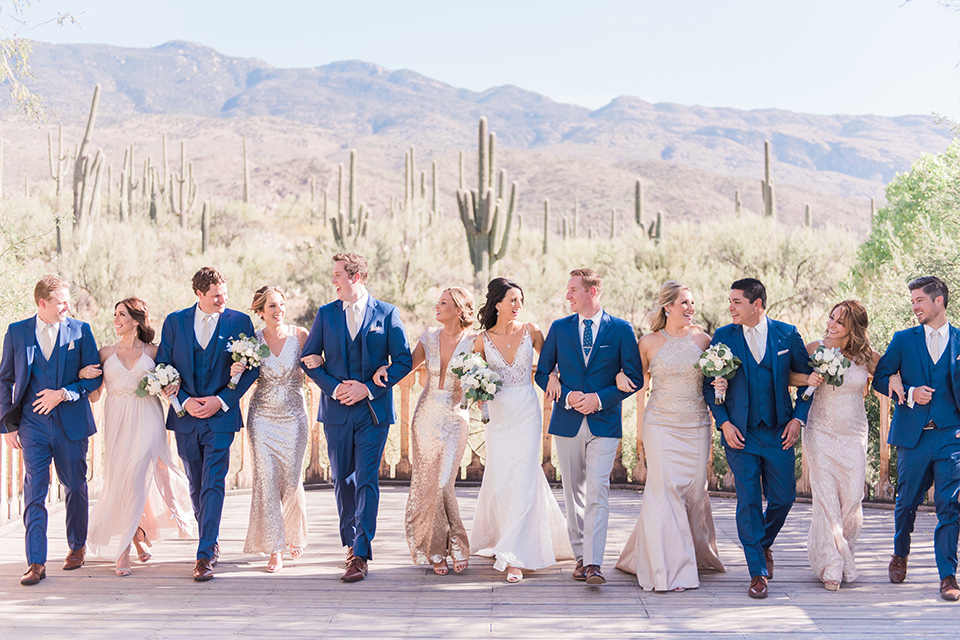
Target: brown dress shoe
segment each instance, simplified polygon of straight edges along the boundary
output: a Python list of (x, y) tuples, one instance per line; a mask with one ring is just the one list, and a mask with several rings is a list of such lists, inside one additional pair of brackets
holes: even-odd
[(199, 582), (208, 581), (214, 578), (213, 567), (211, 560), (206, 558), (198, 558), (193, 573), (193, 579)]
[(362, 580), (366, 577), (368, 569), (366, 560), (357, 556), (352, 556), (344, 572), (341, 576), (341, 580), (348, 582), (357, 582)]
[(766, 598), (768, 594), (767, 579), (765, 576), (753, 576), (748, 591), (749, 598), (762, 599)]
[(38, 563), (31, 563), (27, 570), (23, 575), (20, 581), (21, 585), (33, 585), (37, 584), (46, 577), (45, 569), (45, 565)]
[(354, 557), (353, 547), (351, 546), (347, 548), (347, 551), (344, 566), (346, 568), (349, 566)]
[(583, 560), (578, 560), (575, 569), (572, 574), (572, 579), (579, 581), (586, 581), (587, 578), (586, 573), (586, 569), (583, 564)]
[(66, 557), (63, 566), (63, 570), (73, 570), (82, 567), (85, 561), (85, 547), (81, 547), (80, 549), (70, 551), (70, 552)]
[(773, 579), (774, 573), (774, 561), (771, 547), (766, 547), (768, 548), (764, 548), (764, 555), (766, 564), (767, 574), (767, 580), (769, 581)]
[(889, 579), (891, 583), (902, 583), (905, 579), (907, 571), (907, 557), (905, 556), (892, 555), (888, 568)]
[(940, 590), (941, 598), (948, 601), (956, 601), (960, 600), (960, 587), (958, 584), (955, 576), (949, 576), (940, 581)]
[(602, 573), (599, 565), (588, 565), (585, 569), (585, 582), (589, 585), (603, 585), (606, 581)]

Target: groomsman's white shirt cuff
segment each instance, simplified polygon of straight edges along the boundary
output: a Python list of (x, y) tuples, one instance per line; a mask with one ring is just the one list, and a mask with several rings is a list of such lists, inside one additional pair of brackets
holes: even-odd
[(218, 396), (216, 396), (221, 405), (223, 411), (226, 412), (229, 410), (229, 406), (228, 406), (223, 399)]
[(907, 404), (910, 409), (914, 408), (915, 402), (913, 398), (914, 387), (909, 387), (907, 394)]
[(80, 397), (80, 393), (63, 388), (62, 392), (64, 396), (64, 401), (72, 402), (77, 401)]

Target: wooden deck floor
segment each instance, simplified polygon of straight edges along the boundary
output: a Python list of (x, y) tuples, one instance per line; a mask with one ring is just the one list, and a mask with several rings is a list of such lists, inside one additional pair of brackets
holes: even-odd
[[(867, 509), (858, 555), (861, 579), (835, 593), (825, 591), (807, 566), (805, 542), (811, 506), (797, 503), (775, 547), (776, 573), (768, 600), (754, 601), (745, 596), (748, 576), (736, 536), (733, 499), (713, 500), (721, 556), (729, 571), (725, 574), (702, 574), (702, 588), (681, 593), (643, 593), (630, 576), (612, 568), (639, 512), (642, 497), (632, 491), (614, 491), (605, 572), (609, 583), (598, 589), (570, 580), (571, 562), (527, 575), (520, 585), (508, 585), (487, 559), (474, 557), (466, 574), (440, 577), (410, 564), (402, 526), (406, 487), (384, 487), (370, 576), (363, 582), (349, 586), (338, 579), (343, 556), (338, 541), (333, 493), (325, 489), (307, 493), (311, 544), (304, 556), (275, 575), (264, 573), (264, 560), (242, 554), (250, 496), (240, 493), (228, 496), (222, 529), (222, 558), (214, 581), (198, 585), (190, 579), (195, 541), (162, 541), (154, 545), (154, 559), (144, 566), (135, 564), (132, 577), (116, 578), (109, 563), (89, 561), (82, 569), (67, 573), (59, 569), (65, 550), (63, 512), (51, 514), (49, 578), (29, 589), (17, 583), (24, 568), (22, 527), (8, 525), (0, 536), (0, 626), (3, 638), (67, 637), (72, 638), (418, 638), (582, 638), (621, 637), (687, 639), (800, 638), (955, 637), (960, 605), (941, 601), (932, 552), (933, 513), (920, 514), (907, 583), (892, 586), (885, 578), (893, 531), (891, 510)], [(477, 489), (459, 489), (461, 509), (469, 530)]]

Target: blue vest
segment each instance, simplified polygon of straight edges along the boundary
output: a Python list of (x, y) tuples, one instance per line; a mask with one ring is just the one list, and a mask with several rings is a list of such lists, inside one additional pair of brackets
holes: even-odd
[(59, 424), (59, 412), (55, 410), (47, 415), (42, 415), (35, 412), (32, 405), (40, 391), (47, 389), (57, 389), (58, 345), (53, 349), (49, 362), (45, 359), (39, 344), (34, 335), (35, 355), (31, 368), (31, 373), (22, 402), (23, 407), (22, 424), (47, 425), (54, 423)]
[(771, 350), (767, 344), (764, 356), (758, 365), (749, 349), (744, 359), (747, 373), (749, 406), (747, 424), (748, 428), (754, 428), (763, 423), (768, 427), (776, 427), (778, 421), (775, 400), (776, 395), (774, 385)]
[(950, 370), (951, 362), (949, 356), (950, 352), (949, 345), (935, 365), (930, 358), (932, 378), (929, 386), (936, 390), (931, 401), (929, 411), (929, 419), (934, 421), (938, 427), (960, 427), (960, 412), (955, 403), (952, 390)]
[(218, 343), (216, 329), (214, 332), (206, 348), (201, 348), (197, 340), (193, 340), (193, 355), (194, 365), (196, 373), (194, 382), (195, 392), (202, 397), (215, 395), (218, 390), (216, 383), (212, 375), (213, 368), (216, 358), (216, 347)]
[(359, 330), (357, 337), (351, 340), (348, 333), (346, 357), (346, 366), (349, 378), (347, 379), (356, 380), (362, 380), (362, 351)]

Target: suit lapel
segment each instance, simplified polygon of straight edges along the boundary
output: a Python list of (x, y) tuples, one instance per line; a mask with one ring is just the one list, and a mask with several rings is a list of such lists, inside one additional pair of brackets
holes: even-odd
[(926, 343), (924, 330), (922, 325), (915, 328), (915, 333), (916, 349), (923, 365), (925, 375), (925, 379), (928, 384), (932, 379), (932, 363)]
[(37, 317), (35, 316), (33, 320), (24, 324), (20, 327), (21, 333), (20, 337), (24, 345), (24, 351), (26, 358), (26, 380), (29, 380), (32, 371), (32, 367), (37, 351), (39, 347), (35, 338)]
[(335, 333), (340, 337), (341, 345), (341, 356), (345, 361), (348, 350), (350, 337), (346, 322), (344, 305), (342, 300), (338, 300), (335, 308), (334, 327)]
[(734, 325), (732, 333), (732, 338), (730, 347), (738, 354), (745, 366), (748, 366), (747, 358), (751, 359), (751, 363), (755, 363), (752, 353), (747, 346), (744, 334), (744, 330), (742, 325)]
[(198, 340), (194, 329), (194, 322), (196, 314), (197, 305), (196, 304), (191, 307), (186, 309), (181, 312), (180, 320), (183, 335), (187, 337), (185, 346), (186, 352), (186, 357), (185, 362), (189, 367), (189, 371), (179, 372), (187, 379), (193, 380), (196, 369), (196, 364), (194, 361), (196, 350), (194, 346)]
[(569, 338), (573, 346), (573, 350), (577, 353), (582, 367), (586, 370), (586, 361), (584, 358), (583, 350), (579, 334), (579, 327), (580, 317), (577, 313), (571, 317), (571, 321), (568, 326)]
[(777, 361), (780, 343), (779, 325), (769, 318), (767, 318), (767, 351), (770, 355), (770, 359), (774, 386), (775, 391), (781, 388), (779, 384), (779, 367)]
[(73, 340), (73, 335), (70, 317), (66, 318), (60, 325), (55, 353), (57, 364), (57, 388), (62, 387), (64, 374), (65, 360), (69, 345)]

